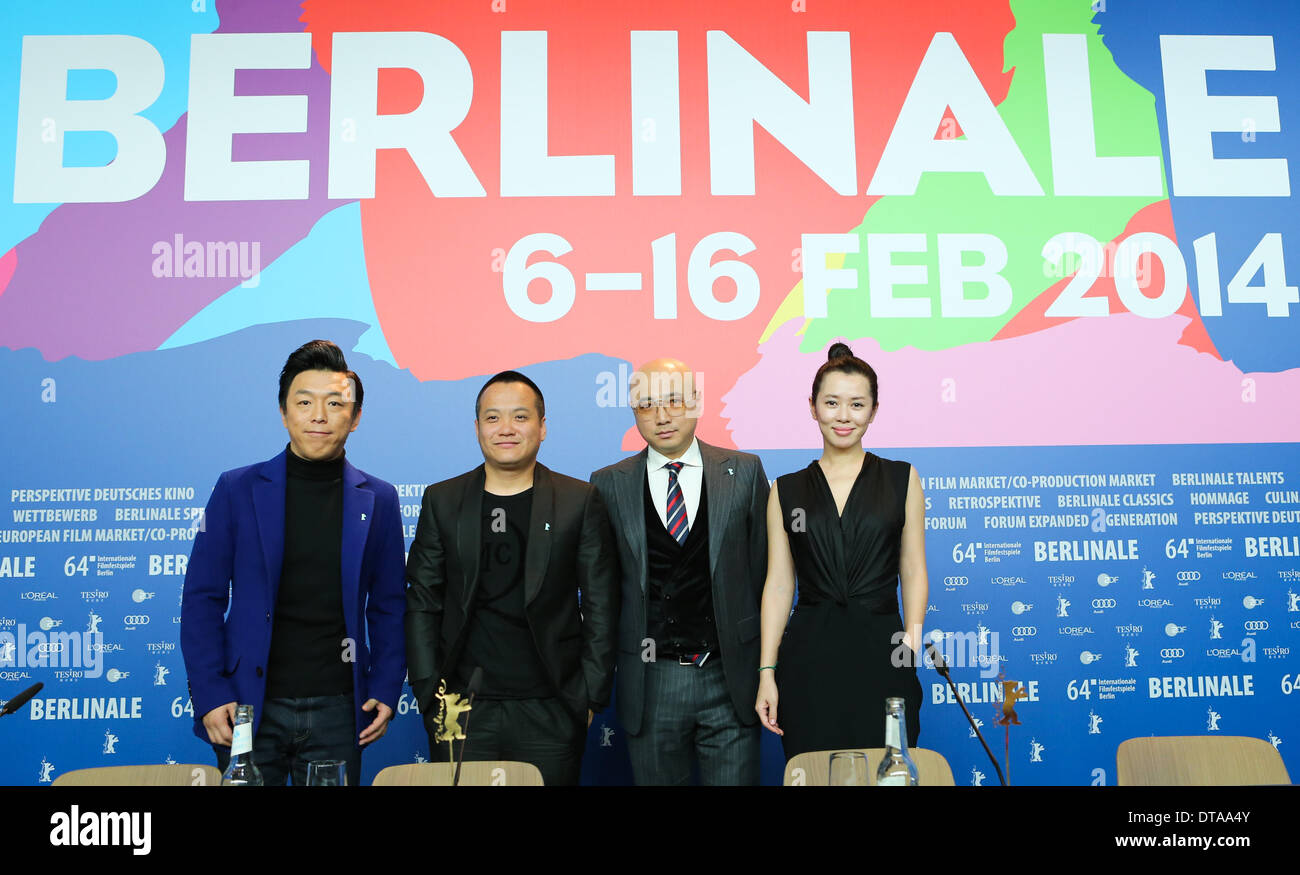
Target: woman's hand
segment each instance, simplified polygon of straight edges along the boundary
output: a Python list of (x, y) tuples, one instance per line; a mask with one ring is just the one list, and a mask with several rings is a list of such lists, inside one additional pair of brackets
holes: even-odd
[(778, 693), (773, 670), (765, 669), (760, 672), (759, 686), (755, 708), (763, 727), (779, 735), (784, 735), (777, 723), (777, 713)]

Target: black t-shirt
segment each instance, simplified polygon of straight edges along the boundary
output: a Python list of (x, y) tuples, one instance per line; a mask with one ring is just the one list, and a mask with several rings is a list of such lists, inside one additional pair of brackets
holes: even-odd
[(457, 664), (455, 680), (462, 689), (477, 666), (483, 668), (483, 681), (478, 695), (483, 698), (541, 698), (556, 694), (540, 657), (525, 614), (524, 585), (525, 559), (533, 493), (532, 488), (514, 495), (499, 495), (483, 492), (479, 578), (466, 633), (466, 641)]

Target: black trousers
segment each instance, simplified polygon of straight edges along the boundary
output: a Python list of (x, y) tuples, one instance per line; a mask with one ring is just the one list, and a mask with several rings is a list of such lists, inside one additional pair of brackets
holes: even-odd
[[(587, 734), (586, 715), (577, 716), (557, 697), (533, 699), (476, 699), (471, 710), (462, 714), (459, 721), (466, 734), (466, 741), (454, 743), (454, 754), (459, 757), (464, 743), (464, 761), (514, 761), (531, 763), (540, 770), (545, 786), (578, 784)], [(425, 715), (425, 727), (429, 738), (431, 762), (448, 762), (448, 742), (435, 742), (432, 715)]]

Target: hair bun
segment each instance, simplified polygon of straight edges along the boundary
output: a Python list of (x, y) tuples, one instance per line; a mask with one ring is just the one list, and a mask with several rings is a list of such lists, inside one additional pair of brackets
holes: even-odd
[(827, 355), (827, 360), (832, 361), (838, 358), (854, 357), (854, 353), (848, 345), (842, 342), (835, 342), (829, 349)]

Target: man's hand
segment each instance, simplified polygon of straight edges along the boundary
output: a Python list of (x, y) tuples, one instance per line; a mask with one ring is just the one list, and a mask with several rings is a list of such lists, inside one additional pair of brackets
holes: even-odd
[(393, 714), (393, 709), (374, 698), (370, 698), (362, 705), (362, 710), (368, 712), (373, 710), (377, 712), (374, 721), (365, 728), (360, 735), (360, 745), (364, 746), (377, 740), (385, 734), (388, 723)]
[(211, 743), (229, 747), (232, 743), (234, 719), (236, 712), (237, 703), (232, 701), (210, 711), (202, 717), (202, 721)]

